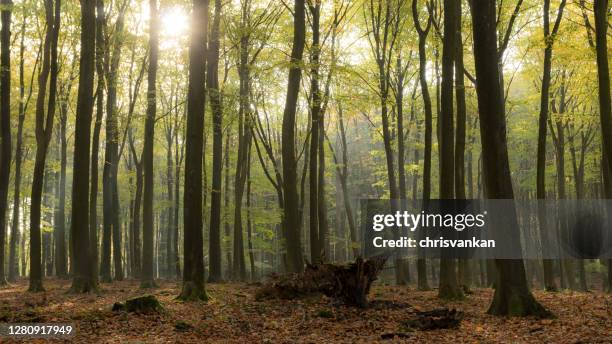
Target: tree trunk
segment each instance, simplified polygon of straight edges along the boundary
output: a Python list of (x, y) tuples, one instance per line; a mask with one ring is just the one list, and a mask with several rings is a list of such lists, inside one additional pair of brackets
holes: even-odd
[[(465, 180), (465, 160), (466, 128), (467, 124), (464, 73), (462, 27), (462, 8), (461, 1), (456, 1), (456, 29), (455, 60), (455, 66), (454, 70), (455, 76), (455, 91), (457, 110), (454, 161), (455, 173), (454, 178), (456, 199), (466, 199)], [(458, 280), (459, 284), (464, 291), (469, 291), (471, 283), (471, 265), (469, 260), (463, 258), (458, 260)]]
[[(540, 109), (538, 127), (537, 163), (536, 190), (538, 201), (538, 217), (540, 221), (540, 227), (545, 230), (540, 230), (542, 242), (548, 242), (547, 229), (548, 225), (547, 220), (546, 208), (543, 200), (546, 198), (545, 181), (546, 152), (547, 125), (549, 113), (549, 95), (551, 75), (552, 53), (554, 38), (558, 30), (559, 24), (562, 16), (565, 0), (561, 2), (554, 26), (551, 33), (549, 14), (550, 0), (545, 0), (543, 7), (543, 26), (545, 42), (544, 57), (544, 63), (541, 87)], [(557, 288), (554, 279), (552, 263), (551, 259), (543, 259), (545, 289), (549, 291), (555, 291)]]
[(301, 74), (301, 68), (305, 39), (305, 0), (295, 0), (294, 7), (293, 40), (286, 98), (282, 124), (282, 159), (284, 200), (283, 213), (283, 225), (284, 237), (287, 250), (287, 271), (292, 272), (300, 272), (304, 270), (302, 252), (298, 209), (297, 176), (297, 161), (295, 149), (295, 133), (296, 109), (299, 93)]
[[(602, 131), (603, 150), (606, 158), (608, 172), (612, 170), (612, 118), (610, 94), (610, 80), (608, 62), (607, 40), (608, 18), (609, 9), (608, 0), (594, 0), (594, 6), (596, 37), (596, 46), (598, 73), (599, 96), (600, 112), (600, 120)], [(612, 292), (612, 260), (608, 260), (608, 292)], [(611, 188), (606, 188), (606, 198), (612, 198)]]
[[(120, 8), (117, 20), (114, 28), (112, 50), (112, 57), (110, 57), (110, 68), (107, 68), (106, 76), (108, 85), (107, 90), (106, 142), (103, 175), (103, 219), (104, 233), (108, 232), (112, 236), (113, 256), (115, 279), (119, 281), (123, 280), (122, 253), (122, 237), (121, 224), (119, 218), (119, 212), (120, 212), (117, 181), (117, 176), (119, 160), (119, 137), (117, 99), (117, 75), (120, 61), (123, 36), (124, 18), (125, 6)], [(111, 53), (110, 47), (107, 47), (106, 55), (109, 56)], [(106, 65), (109, 63), (107, 56)], [(110, 254), (108, 262), (110, 266)]]
[[(99, 171), (98, 167), (99, 151), (99, 139), (104, 111), (104, 92), (106, 88), (105, 54), (107, 50), (106, 33), (106, 20), (104, 0), (97, 0), (96, 5), (96, 52), (95, 59), (97, 80), (96, 97), (96, 112), (92, 144), (91, 163), (91, 182), (90, 205), (90, 229), (92, 237), (92, 241), (97, 242), (98, 238), (97, 203)], [(112, 231), (111, 224), (106, 222), (108, 217), (104, 216), (104, 222), (102, 234), (102, 243), (100, 265), (99, 270), (102, 282), (112, 282), (111, 269), (111, 249)], [(97, 244), (92, 252), (94, 262), (98, 259)], [(112, 129), (108, 127), (108, 118), (106, 131), (112, 135)], [(105, 199), (110, 193), (105, 193)], [(104, 206), (108, 204), (104, 199)], [(107, 170), (106, 165), (103, 170)], [(107, 140), (112, 139), (109, 136)]]
[(67, 127), (68, 101), (70, 93), (71, 81), (68, 85), (64, 85), (63, 99), (59, 109), (60, 121), (58, 140), (60, 152), (60, 168), (57, 195), (57, 200), (58, 204), (56, 208), (55, 225), (55, 251), (56, 273), (58, 277), (63, 278), (67, 277), (67, 267), (65, 225), (65, 198), (67, 155), (67, 140), (66, 135)]
[(207, 87), (211, 105), (213, 125), (213, 155), (211, 201), (210, 231), (209, 246), (209, 282), (218, 282), (222, 280), (221, 237), (221, 190), (223, 165), (223, 106), (218, 77), (219, 53), (219, 30), (221, 10), (222, 5), (220, 0), (215, 0), (215, 14), (209, 47), (209, 52), (207, 66)]
[[(225, 154), (225, 162), (224, 171), (225, 169), (224, 189), (223, 194), (224, 192), (224, 234), (225, 238), (230, 238), (231, 232), (229, 221), (230, 201), (230, 157), (229, 152), (231, 135), (231, 131), (229, 129), (226, 135)], [(226, 276), (231, 278), (232, 272), (232, 258), (230, 246), (226, 244), (226, 255), (227, 271)]]
[[(503, 106), (503, 93), (500, 82), (496, 57), (497, 52), (496, 13), (495, 0), (485, 0), (472, 3), (472, 19), (477, 86), (478, 108), (481, 115), (480, 122), (480, 131), (482, 140), (484, 176), (487, 198), (494, 199), (514, 199), (508, 157), (505, 116)], [(523, 261), (516, 260), (496, 260), (497, 272), (496, 290), (488, 314), (523, 316), (531, 315), (542, 316), (551, 315), (548, 311), (537, 302), (528, 288)], [(513, 237), (519, 237), (518, 222), (508, 228), (514, 232), (509, 234)], [(517, 222), (516, 215), (505, 218)], [(515, 212), (515, 208), (508, 211)], [(513, 245), (520, 245), (519, 241)]]
[[(431, 188), (431, 164), (432, 142), (432, 121), (433, 123), (432, 105), (427, 83), (427, 67), (426, 44), (427, 36), (431, 27), (431, 13), (428, 19), (425, 28), (421, 27), (418, 16), (417, 0), (412, 0), (412, 9), (413, 19), (419, 38), (418, 46), (419, 52), (419, 79), (423, 101), (425, 115), (424, 150), (423, 185), (423, 192), (422, 197), (425, 211), (427, 208), (427, 202), (430, 198)], [(424, 258), (417, 258), (418, 290), (430, 290), (427, 278), (426, 262)]]
[[(143, 197), (143, 251), (142, 260), (141, 283), (141, 288), (148, 288), (155, 287), (153, 263), (154, 225), (153, 203), (154, 189), (153, 149), (154, 139), (154, 129), (156, 113), (156, 86), (157, 76), (159, 41), (159, 18), (157, 4), (157, 0), (149, 0), (150, 14), (149, 43), (149, 57), (147, 97), (147, 105), (145, 123), (143, 153), (142, 157), (144, 182)], [(201, 193), (201, 184), (197, 190)], [(204, 97), (204, 95), (197, 94), (198, 97)], [(201, 172), (201, 163), (199, 169)], [(200, 231), (202, 226), (200, 222)], [(200, 157), (202, 152), (199, 151)], [(201, 157), (197, 161), (201, 161)]]
[(247, 229), (248, 251), (250, 266), (250, 277), (251, 281), (256, 281), (255, 262), (253, 242), (253, 229), (252, 212), (251, 208), (252, 204), (251, 183), (252, 185), (251, 176), (251, 145), (249, 145), (248, 157), (247, 174), (246, 198), (247, 216)]
[(41, 238), (40, 228), (41, 218), (41, 206), (45, 164), (48, 146), (51, 138), (55, 108), (57, 75), (58, 71), (57, 58), (57, 46), (59, 33), (60, 15), (60, 1), (46, 0), (45, 6), (46, 30), (43, 51), (43, 58), (38, 80), (39, 90), (46, 90), (49, 82), (49, 93), (48, 104), (45, 105), (46, 91), (38, 93), (36, 105), (36, 140), (37, 144), (35, 164), (33, 174), (30, 213), (30, 282), (29, 291), (35, 292), (44, 290), (42, 285)]
[(89, 219), (89, 171), (91, 124), (93, 109), (93, 93), (95, 50), (95, 24), (95, 0), (82, 0), (81, 5), (81, 40), (79, 72), (79, 81), (76, 113), (72, 197), (72, 213), (70, 237), (71, 237), (72, 257), (71, 263), (75, 266), (71, 269), (73, 276), (72, 292), (92, 292), (97, 289), (97, 278), (93, 264), (97, 263), (94, 259), (92, 250), (98, 245), (90, 236)]
[(207, 28), (209, 13), (209, 0), (193, 0), (192, 29), (190, 36), (189, 57), (189, 73), (187, 103), (186, 143), (185, 162), (184, 217), (184, 263), (183, 286), (179, 298), (185, 300), (207, 300), (204, 281), (203, 240), (202, 225), (203, 227), (202, 190), (203, 144), (205, 104), (206, 52)]
[(2, 8), (0, 12), (1, 25), (0, 34), (0, 134), (1, 138), (0, 149), (0, 248), (0, 285), (4, 285), (7, 283), (5, 271), (6, 223), (7, 221), (8, 193), (12, 150), (11, 145), (10, 97), (11, 78), (10, 57), (10, 38), (11, 34), (10, 30), (13, 5), (11, 0), (1, 0), (0, 4)]
[(320, 28), (320, 2), (309, 4), (312, 19), (311, 20), (312, 40), (310, 58), (311, 69), (310, 102), (311, 111), (310, 140), (310, 149), (309, 154), (311, 158), (309, 161), (309, 228), (310, 250), (310, 257), (311, 263), (315, 264), (321, 261), (322, 248), (320, 245), (322, 241), (319, 237), (319, 213), (318, 209), (319, 191), (318, 159), (317, 158), (320, 132), (319, 121), (321, 110), (321, 103), (319, 85)]
[[(454, 151), (453, 98), (453, 81), (454, 59), (456, 51), (456, 35), (457, 31), (456, 16), (457, 8), (455, 0), (444, 0), (444, 36), (442, 58), (441, 110), (439, 119), (440, 133), (440, 199), (454, 199), (454, 173), (455, 169), (454, 162)], [(463, 299), (463, 293), (458, 283), (456, 268), (456, 259), (446, 257), (444, 249), (440, 261), (440, 280), (438, 296), (444, 299)]]
[(8, 281), (15, 281), (19, 275), (19, 258), (25, 256), (25, 252), (17, 247), (21, 240), (19, 226), (21, 205), (20, 204), (21, 181), (22, 175), (21, 171), (23, 154), (22, 150), (23, 142), (23, 127), (26, 113), (25, 98), (24, 69), (25, 59), (24, 61), (25, 44), (24, 40), (25, 36), (26, 20), (27, 17), (24, 14), (21, 31), (19, 74), (19, 112), (16, 149), (15, 154), (15, 184), (13, 198), (13, 209), (11, 229), (11, 236), (9, 254)]

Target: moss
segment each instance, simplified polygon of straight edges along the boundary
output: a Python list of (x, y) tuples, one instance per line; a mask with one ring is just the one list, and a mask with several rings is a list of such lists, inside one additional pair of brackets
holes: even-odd
[(147, 295), (145, 296), (139, 297), (127, 300), (125, 304), (125, 310), (129, 312), (145, 313), (148, 312), (160, 312), (163, 308), (155, 296), (151, 295)]
[(331, 311), (322, 309), (324, 310), (320, 310), (317, 312), (317, 316), (323, 318), (333, 318), (333, 313)]

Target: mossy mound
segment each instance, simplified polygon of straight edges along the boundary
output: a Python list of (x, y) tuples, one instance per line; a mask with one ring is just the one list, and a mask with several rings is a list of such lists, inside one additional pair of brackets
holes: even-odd
[(115, 311), (125, 311), (129, 312), (140, 313), (159, 312), (163, 310), (162, 306), (155, 296), (151, 295), (146, 295), (144, 296), (138, 297), (126, 300), (126, 302), (122, 303), (118, 302), (114, 304), (112, 310)]

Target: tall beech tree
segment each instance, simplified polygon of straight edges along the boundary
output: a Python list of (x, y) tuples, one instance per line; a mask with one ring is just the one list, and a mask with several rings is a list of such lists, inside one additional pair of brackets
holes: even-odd
[[(456, 0), (444, 0), (444, 36), (443, 41), (442, 64), (441, 107), (439, 122), (440, 170), (439, 187), (441, 199), (453, 199), (455, 195), (454, 190), (455, 183), (454, 144), (453, 81), (457, 40), (457, 11)], [(438, 296), (445, 299), (460, 299), (464, 296), (458, 283), (456, 271), (456, 259), (445, 257), (445, 251), (442, 251), (442, 257), (440, 261), (440, 279)]]
[(115, 280), (123, 280), (122, 253), (122, 237), (119, 217), (120, 211), (117, 178), (119, 159), (119, 137), (117, 99), (117, 86), (118, 70), (121, 57), (121, 50), (123, 41), (124, 17), (128, 1), (124, 1), (120, 7), (114, 28), (112, 43), (106, 45), (104, 66), (107, 89), (106, 118), (106, 138), (103, 174), (103, 231), (107, 237), (105, 239), (107, 260), (105, 264), (109, 270), (106, 277), (110, 278), (110, 241), (108, 237), (112, 235), (113, 256)]
[(156, 286), (154, 279), (154, 221), (153, 206), (154, 186), (153, 151), (156, 110), (156, 92), (159, 46), (159, 25), (158, 0), (149, 0), (149, 11), (150, 15), (149, 24), (149, 62), (147, 76), (147, 100), (146, 115), (144, 127), (144, 138), (142, 158), (143, 168), (143, 180), (144, 184), (143, 193), (143, 241), (141, 283), (141, 288), (150, 288)]
[[(552, 52), (555, 37), (559, 29), (566, 1), (562, 0), (559, 6), (556, 18), (551, 32), (550, 23), (550, 0), (545, 0), (543, 6), (543, 30), (545, 47), (544, 52), (544, 63), (541, 82), (540, 109), (538, 124), (536, 187), (537, 199), (542, 200), (546, 199), (545, 178), (546, 156), (547, 129), (549, 112)], [(544, 275), (545, 290), (554, 291), (557, 289), (553, 273), (553, 262), (549, 259), (543, 259)], [(545, 203), (541, 201), (538, 204), (538, 217), (541, 230), (542, 242), (547, 242), (549, 239), (547, 235), (548, 231), (548, 224)]]
[(0, 4), (2, 8), (0, 12), (1, 25), (0, 32), (0, 136), (1, 140), (0, 145), (0, 245), (0, 286), (7, 283), (5, 271), (5, 259), (7, 211), (10, 170), (12, 156), (11, 139), (10, 102), (11, 74), (11, 63), (10, 52), (11, 36), (12, 0), (1, 0)]
[(96, 6), (95, 0), (82, 0), (81, 5), (81, 25), (79, 73), (79, 82), (77, 100), (75, 131), (74, 139), (75, 143), (73, 165), (72, 205), (71, 228), (71, 242), (73, 258), (70, 262), (74, 265), (71, 271), (73, 276), (72, 291), (77, 293), (97, 291), (96, 261), (92, 256), (92, 249), (97, 246), (97, 242), (92, 239), (89, 226), (89, 169), (91, 129), (91, 123), (93, 112), (93, 92), (95, 56), (96, 18), (95, 14)]
[(298, 166), (295, 147), (296, 135), (295, 131), (296, 113), (301, 77), (301, 67), (305, 42), (305, 0), (295, 0), (293, 12), (293, 38), (286, 97), (282, 123), (282, 159), (284, 203), (283, 210), (283, 230), (287, 257), (285, 263), (288, 272), (301, 272), (304, 268), (300, 231), (301, 225), (298, 211), (299, 207), (299, 201), (297, 189), (297, 170)]
[(179, 298), (186, 300), (207, 300), (204, 277), (203, 239), (202, 181), (204, 120), (205, 97), (207, 28), (209, 24), (209, 0), (193, 0), (193, 7), (189, 48), (189, 78), (188, 83), (185, 161), (185, 184), (183, 209), (184, 213), (184, 261), (183, 284)]
[[(423, 104), (425, 116), (424, 123), (424, 154), (423, 177), (423, 191), (422, 198), (426, 206), (427, 201), (431, 198), (431, 166), (432, 144), (433, 116), (432, 104), (427, 82), (427, 58), (426, 51), (427, 37), (432, 25), (432, 14), (430, 10), (432, 8), (431, 1), (428, 6), (428, 16), (426, 25), (423, 27), (420, 22), (419, 15), (418, 0), (412, 0), (412, 12), (414, 25), (418, 35), (419, 67), (419, 81), (423, 100)], [(421, 258), (417, 260), (418, 290), (429, 290), (430, 288), (427, 280), (426, 263), (425, 259)]]
[[(471, 3), (475, 66), (477, 83), (476, 87), (480, 117), (480, 132), (482, 144), (482, 154), (486, 197), (490, 199), (513, 199), (514, 195), (510, 173), (506, 132), (506, 122), (503, 104), (503, 92), (498, 71), (497, 60), (496, 0), (484, 0)], [(528, 288), (523, 260), (496, 260), (497, 278), (494, 297), (488, 311), (489, 314), (502, 315), (525, 316), (529, 315), (544, 316), (549, 315), (548, 311), (536, 301)], [(506, 228), (513, 231), (512, 237), (519, 237), (518, 222)], [(517, 222), (516, 215), (511, 215), (505, 218)], [(515, 212), (515, 209), (506, 209), (506, 211)]]
[(15, 281), (19, 275), (19, 259), (25, 257), (25, 252), (19, 250), (18, 246), (21, 240), (20, 226), (21, 212), (20, 202), (21, 198), (22, 163), (23, 159), (23, 134), (25, 117), (32, 95), (33, 86), (40, 55), (40, 50), (39, 48), (29, 82), (30, 87), (27, 96), (25, 92), (25, 46), (26, 24), (27, 19), (26, 10), (24, 10), (20, 36), (19, 63), (19, 93), (18, 120), (16, 144), (15, 155), (15, 171), (13, 201), (13, 208), (11, 228), (11, 237), (9, 247), (8, 281)]
[(222, 279), (221, 238), (221, 192), (223, 153), (223, 105), (218, 76), (220, 41), (220, 27), (221, 1), (215, 0), (215, 11), (208, 52), (209, 52), (207, 64), (207, 89), (211, 105), (212, 114), (213, 136), (213, 156), (211, 196), (211, 203), (209, 251), (210, 258), (209, 265), (209, 282), (217, 282)]
[[(41, 64), (38, 80), (39, 91), (36, 101), (36, 126), (35, 133), (37, 146), (35, 163), (32, 184), (30, 216), (30, 280), (29, 291), (36, 292), (44, 290), (42, 282), (41, 239), (41, 207), (46, 157), (53, 130), (53, 125), (56, 107), (58, 64), (58, 46), (60, 22), (60, 0), (46, 0), (44, 4), (46, 25)], [(49, 97), (47, 98), (47, 88)]]
[[(599, 92), (600, 122), (602, 130), (602, 134), (604, 163), (607, 162), (607, 171), (612, 171), (612, 115), (610, 95), (610, 78), (608, 62), (607, 34), (609, 9), (608, 0), (594, 0), (595, 28), (595, 35)], [(608, 275), (607, 283), (608, 287), (608, 292), (612, 292), (612, 258), (607, 261)], [(608, 187), (605, 195), (608, 199), (612, 198), (612, 188)]]

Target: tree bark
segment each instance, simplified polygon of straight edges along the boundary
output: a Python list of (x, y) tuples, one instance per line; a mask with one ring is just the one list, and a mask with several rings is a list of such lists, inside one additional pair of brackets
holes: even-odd
[(1, 138), (0, 149), (0, 249), (0, 285), (4, 285), (7, 283), (5, 271), (6, 225), (7, 220), (8, 194), (12, 151), (11, 144), (10, 98), (11, 77), (10, 56), (11, 31), (10, 30), (13, 5), (11, 0), (1, 0), (2, 9), (0, 12), (1, 25), (0, 32), (0, 134)]
[(203, 145), (205, 104), (206, 52), (207, 30), (209, 15), (209, 0), (193, 0), (192, 29), (190, 36), (189, 57), (189, 73), (187, 103), (186, 141), (185, 164), (184, 217), (184, 263), (183, 286), (179, 298), (185, 300), (207, 300), (204, 281), (203, 240), (202, 225), (203, 227), (202, 189)]
[(49, 95), (48, 102), (45, 106), (46, 96), (46, 91), (39, 92), (36, 104), (36, 140), (37, 144), (35, 164), (33, 174), (30, 213), (30, 282), (29, 291), (35, 292), (44, 290), (42, 283), (41, 240), (40, 226), (41, 216), (41, 206), (43, 186), (45, 163), (48, 148), (52, 133), (55, 110), (57, 75), (58, 71), (57, 58), (57, 49), (60, 19), (60, 0), (46, 0), (45, 5), (46, 31), (43, 48), (43, 58), (38, 81), (39, 90), (46, 90), (49, 83)]
[(294, 5), (293, 40), (286, 98), (282, 124), (282, 159), (284, 200), (283, 213), (283, 228), (287, 254), (286, 264), (288, 272), (302, 272), (304, 268), (303, 261), (298, 209), (297, 176), (297, 161), (295, 149), (295, 132), (296, 112), (301, 76), (301, 66), (305, 42), (305, 0), (295, 0)]
[[(457, 29), (457, 11), (456, 0), (444, 0), (444, 33), (442, 59), (441, 109), (439, 118), (440, 134), (440, 187), (440, 199), (453, 199), (455, 182), (454, 176), (455, 168), (454, 164), (455, 154), (454, 149), (453, 78), (454, 64), (457, 41), (456, 37)], [(456, 268), (456, 259), (447, 257), (443, 249), (440, 261), (440, 280), (438, 296), (444, 299), (460, 299), (464, 296), (458, 282)]]
[(319, 85), (320, 30), (320, 3), (318, 1), (308, 5), (311, 15), (311, 22), (312, 38), (310, 58), (311, 69), (310, 72), (311, 76), (310, 91), (311, 96), (310, 103), (311, 113), (310, 134), (310, 157), (314, 157), (309, 160), (309, 228), (310, 250), (310, 259), (313, 264), (319, 263), (321, 260), (322, 247), (320, 245), (321, 241), (319, 237), (319, 218), (318, 203), (319, 197), (318, 192), (319, 188), (318, 183), (319, 179), (318, 170), (318, 164), (319, 160), (317, 159), (320, 129), (319, 126), (319, 120), (321, 109), (321, 103)]
[[(154, 185), (153, 152), (155, 119), (156, 115), (156, 88), (158, 61), (159, 39), (159, 25), (158, 0), (149, 0), (150, 11), (149, 46), (149, 65), (147, 79), (148, 83), (147, 88), (147, 105), (145, 122), (143, 152), (142, 158), (144, 183), (143, 196), (143, 251), (142, 260), (141, 283), (141, 288), (148, 288), (155, 287), (153, 262), (154, 246), (154, 220), (153, 207)], [(201, 185), (198, 191), (201, 192)], [(203, 97), (203, 95), (198, 95), (198, 97)], [(201, 172), (201, 162), (199, 168)]]
[[(550, 0), (545, 0), (543, 7), (543, 26), (545, 43), (544, 56), (544, 62), (541, 88), (540, 109), (538, 127), (537, 162), (536, 189), (538, 201), (538, 216), (540, 223), (541, 242), (548, 242), (547, 229), (548, 226), (546, 208), (544, 202), (546, 197), (545, 182), (546, 152), (547, 125), (549, 113), (549, 95), (551, 75), (552, 53), (553, 44), (560, 22), (565, 4), (565, 0), (561, 2), (554, 26), (551, 33), (549, 16)], [(554, 278), (552, 263), (550, 259), (543, 259), (545, 289), (549, 291), (553, 291), (557, 290), (556, 284)]]
[(221, 10), (222, 5), (220, 0), (215, 0), (215, 13), (209, 46), (209, 51), (207, 67), (207, 85), (210, 102), (211, 104), (213, 128), (213, 150), (211, 200), (210, 232), (209, 247), (209, 282), (218, 282), (222, 280), (221, 238), (221, 191), (223, 164), (223, 107), (222, 98), (219, 85), (218, 70), (219, 60), (219, 30)]
[(106, 137), (105, 153), (103, 173), (103, 219), (104, 233), (108, 232), (112, 236), (113, 256), (115, 279), (119, 281), (123, 280), (122, 254), (121, 250), (122, 244), (122, 237), (121, 224), (119, 218), (120, 208), (117, 181), (117, 176), (119, 160), (119, 137), (117, 99), (117, 75), (119, 67), (123, 37), (124, 15), (127, 2), (120, 9), (114, 28), (112, 50), (112, 57), (108, 58), (111, 54), (111, 48), (107, 47), (106, 56), (106, 65), (110, 64), (105, 74), (107, 82)]
[[(24, 71), (25, 33), (27, 16), (24, 15), (21, 30), (20, 46), (19, 77), (19, 112), (16, 149), (15, 154), (15, 179), (13, 199), (13, 209), (11, 229), (11, 236), (9, 254), (8, 281), (15, 281), (19, 275), (19, 258), (25, 256), (25, 252), (17, 247), (21, 240), (20, 229), (19, 231), (20, 211), (21, 181), (22, 175), (21, 171), (23, 154), (22, 150), (23, 142), (23, 128), (25, 119), (26, 109)], [(32, 93), (31, 88), (28, 96), (28, 102)], [(33, 82), (29, 83), (32, 87)], [(34, 77), (34, 73), (32, 73), (32, 78)]]
[[(482, 0), (471, 4), (475, 64), (476, 68), (478, 107), (480, 115), (480, 130), (483, 150), (482, 155), (483, 160), (485, 189), (487, 198), (494, 199), (514, 199), (510, 172), (507, 145), (505, 116), (503, 106), (503, 93), (499, 77), (497, 62), (496, 0)], [(531, 315), (542, 316), (551, 315), (548, 311), (536, 301), (528, 288), (523, 261), (516, 259), (514, 260), (496, 260), (497, 274), (496, 288), (492, 303), (488, 311), (489, 314), (523, 316)], [(513, 231), (512, 236), (519, 237), (518, 223), (515, 215), (508, 218), (514, 221), (514, 225), (507, 227)], [(515, 208), (507, 210), (515, 213)]]
[(73, 276), (72, 292), (94, 292), (97, 288), (97, 282), (91, 249), (97, 246), (97, 242), (90, 237), (89, 218), (89, 171), (91, 124), (93, 109), (93, 89), (94, 75), (96, 26), (95, 11), (95, 0), (82, 0), (81, 5), (81, 40), (79, 72), (79, 83), (77, 101), (75, 132), (75, 141), (73, 171), (71, 232), (71, 243), (73, 258), (71, 262), (75, 266), (71, 269)]
[[(419, 79), (423, 101), (425, 116), (424, 127), (425, 125), (424, 140), (424, 156), (423, 179), (423, 192), (422, 197), (424, 205), (424, 209), (427, 209), (427, 202), (430, 198), (431, 188), (431, 170), (432, 136), (432, 125), (433, 119), (431, 98), (429, 93), (426, 74), (427, 70), (426, 42), (432, 21), (430, 12), (425, 28), (422, 28), (418, 16), (417, 0), (412, 0), (412, 11), (414, 24), (419, 37), (418, 43), (419, 55)], [(424, 258), (417, 258), (418, 290), (429, 290), (430, 288), (427, 279), (426, 262)]]

